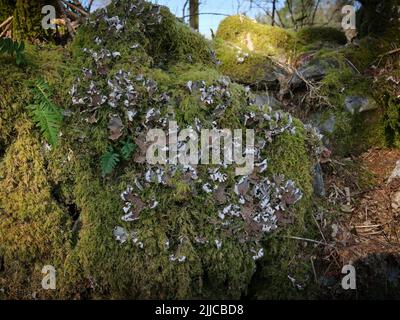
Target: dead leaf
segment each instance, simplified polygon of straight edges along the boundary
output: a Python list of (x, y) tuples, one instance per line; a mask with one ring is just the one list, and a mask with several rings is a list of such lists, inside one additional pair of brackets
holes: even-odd
[(110, 132), (109, 139), (113, 140), (114, 141), (119, 139), (122, 135), (123, 134), (122, 131), (124, 128), (124, 126), (121, 119), (119, 115), (113, 115), (109, 117), (111, 118), (110, 119), (108, 124), (108, 128)]

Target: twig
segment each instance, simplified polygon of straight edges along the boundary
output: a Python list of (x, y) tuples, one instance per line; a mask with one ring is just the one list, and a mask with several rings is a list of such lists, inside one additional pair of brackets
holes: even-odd
[(315, 283), (318, 284), (318, 279), (314, 264), (313, 259), (315, 257), (311, 256), (310, 259), (311, 263), (314, 276), (315, 280)]
[(293, 236), (281, 236), (281, 237), (290, 239), (303, 241), (310, 242), (321, 245), (325, 246), (334, 247), (332, 244), (327, 243), (323, 243), (323, 242), (311, 239), (299, 237)]
[(62, 2), (65, 0), (59, 0), (58, 3), (61, 11), (63, 15), (64, 19), (65, 20), (68, 32), (72, 38), (75, 36), (75, 32), (72, 26), (70, 21), (67, 16), (67, 11)]
[(0, 24), (0, 28), (4, 27), (5, 26), (10, 22), (12, 21), (13, 17), (14, 16), (9, 16), (11, 17), (8, 17), (5, 21)]
[(379, 56), (382, 57), (393, 54), (399, 52), (400, 52), (400, 48), (396, 48), (398, 49), (394, 49), (388, 52), (381, 55)]
[(327, 242), (325, 237), (319, 224), (317, 220), (314, 215), (313, 213), (312, 216), (316, 224), (323, 239), (326, 245)]
[(63, 0), (61, 0), (64, 4), (73, 9), (79, 12), (84, 16), (87, 17), (89, 14), (84, 10), (73, 4), (68, 2), (69, 1)]
[(92, 5), (94, 1), (95, 0), (90, 0), (88, 7), (88, 12), (90, 13)]
[(229, 17), (231, 15), (219, 13), (199, 13), (195, 15), (186, 15), (181, 18), (185, 19), (186, 18), (195, 16), (200, 15), (208, 15), (223, 16)]
[(10, 30), (11, 24), (10, 22), (7, 26), (6, 24), (6, 26), (2, 32), (1, 31), (0, 37), (2, 37), (7, 34), (7, 32)]

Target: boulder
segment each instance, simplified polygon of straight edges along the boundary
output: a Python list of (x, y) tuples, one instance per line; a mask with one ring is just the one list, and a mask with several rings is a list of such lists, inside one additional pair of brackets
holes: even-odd
[(374, 110), (378, 108), (378, 106), (375, 101), (370, 98), (358, 96), (347, 96), (344, 102), (344, 106), (346, 111), (352, 114), (365, 112), (367, 111)]

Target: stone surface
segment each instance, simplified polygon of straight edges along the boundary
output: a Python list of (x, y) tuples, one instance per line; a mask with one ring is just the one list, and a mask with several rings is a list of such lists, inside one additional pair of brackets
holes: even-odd
[(297, 73), (294, 73), (289, 81), (290, 88), (298, 88), (304, 83), (303, 79), (310, 81), (318, 81), (322, 80), (325, 76), (328, 69), (333, 68), (338, 68), (339, 66), (337, 61), (333, 59), (327, 59), (315, 58), (314, 60), (308, 61), (303, 65), (298, 68)]
[(344, 106), (346, 111), (352, 114), (360, 113), (368, 111), (377, 109), (378, 107), (375, 101), (369, 98), (358, 96), (349, 96), (345, 98)]
[(267, 94), (263, 95), (260, 94), (255, 96), (255, 100), (254, 102), (256, 106), (261, 107), (266, 105), (270, 106), (273, 110), (278, 110), (283, 108), (280, 107), (282, 107), (280, 103), (276, 98), (271, 95)]
[(387, 183), (391, 183), (395, 178), (400, 178), (400, 161), (399, 159), (396, 163), (396, 165), (394, 169), (390, 175), (388, 179)]
[(314, 168), (313, 185), (314, 190), (314, 194), (320, 197), (325, 197), (326, 194), (325, 189), (322, 170), (320, 163), (317, 163)]

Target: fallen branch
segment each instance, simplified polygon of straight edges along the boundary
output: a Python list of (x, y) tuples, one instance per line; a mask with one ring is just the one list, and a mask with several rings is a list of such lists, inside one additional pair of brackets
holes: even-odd
[(7, 35), (7, 32), (11, 30), (11, 28), (12, 24), (10, 23), (5, 26), (3, 31), (1, 32), (0, 37), (0, 38)]
[(384, 57), (390, 55), (400, 52), (400, 48), (396, 48), (398, 49), (394, 49), (388, 52), (381, 55), (380, 56), (380, 57)]
[(11, 17), (8, 17), (5, 21), (0, 24), (0, 29), (2, 28), (12, 21), (13, 17), (14, 16), (9, 16)]
[(334, 247), (334, 245), (311, 239), (299, 237), (293, 236), (283, 236), (281, 237), (286, 238), (296, 240), (304, 241), (313, 243), (325, 246)]

